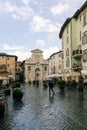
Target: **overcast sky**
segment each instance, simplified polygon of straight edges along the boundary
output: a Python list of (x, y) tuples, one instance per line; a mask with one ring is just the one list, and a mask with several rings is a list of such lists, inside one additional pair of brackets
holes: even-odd
[(60, 28), (68, 17), (72, 17), (76, 10), (82, 6), (82, 4), (87, 0), (0, 0), (0, 52), (4, 52), (5, 53), (14, 55), (18, 56), (18, 60), (22, 60), (21, 61), (25, 60), (31, 56), (31, 50), (38, 48), (39, 49), (43, 50), (43, 55), (46, 60), (47, 57), (48, 59), (51, 54), (60, 50), (61, 50), (61, 39), (59, 39), (59, 34)]

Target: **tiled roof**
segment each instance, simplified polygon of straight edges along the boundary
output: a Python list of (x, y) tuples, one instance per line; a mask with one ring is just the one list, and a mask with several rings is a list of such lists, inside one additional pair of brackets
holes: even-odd
[(80, 9), (77, 10), (73, 16), (74, 17), (68, 18), (66, 19), (63, 25), (60, 30), (59, 37), (60, 38), (62, 38), (62, 34), (66, 26), (70, 21), (72, 18), (77, 18), (80, 13), (86, 8), (87, 8), (87, 0), (86, 1), (80, 8)]

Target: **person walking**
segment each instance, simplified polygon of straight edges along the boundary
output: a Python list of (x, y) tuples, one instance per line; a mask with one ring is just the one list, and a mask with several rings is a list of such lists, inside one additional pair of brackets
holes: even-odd
[(50, 93), (50, 96), (52, 91), (53, 95), (55, 94), (54, 89), (53, 90), (54, 86), (53, 81), (51, 79), (48, 84), (49, 88), (49, 95)]
[(78, 87), (79, 93), (79, 99), (84, 99), (84, 87), (83, 78), (80, 78), (79, 81), (78, 85), (79, 89)]

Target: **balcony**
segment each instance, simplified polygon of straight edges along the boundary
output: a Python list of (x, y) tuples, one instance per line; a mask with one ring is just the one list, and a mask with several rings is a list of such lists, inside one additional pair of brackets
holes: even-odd
[(80, 63), (73, 63), (73, 67), (72, 65), (73, 70), (81, 70), (82, 68), (82, 64)]
[(76, 58), (83, 56), (82, 55), (82, 50), (75, 50), (72, 52), (72, 56)]

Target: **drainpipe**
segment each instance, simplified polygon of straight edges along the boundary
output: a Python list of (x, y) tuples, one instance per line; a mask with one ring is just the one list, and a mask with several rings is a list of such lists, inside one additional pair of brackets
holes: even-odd
[(71, 22), (71, 33), (70, 31), (71, 39), (71, 73), (72, 71), (72, 19)]

